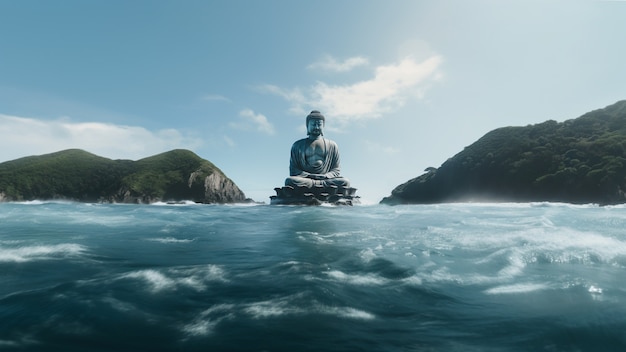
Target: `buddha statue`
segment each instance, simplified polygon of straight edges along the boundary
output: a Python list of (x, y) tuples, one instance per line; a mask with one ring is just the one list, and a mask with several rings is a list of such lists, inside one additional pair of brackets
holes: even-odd
[(290, 164), (290, 175), (285, 181), (285, 186), (297, 187), (319, 188), (340, 187), (349, 188), (350, 184), (349, 180), (340, 176), (340, 163), (339, 150), (337, 144), (333, 141), (323, 137), (323, 130), (325, 123), (325, 117), (318, 110), (313, 110), (306, 118), (307, 138), (300, 139), (293, 144), (291, 149)]

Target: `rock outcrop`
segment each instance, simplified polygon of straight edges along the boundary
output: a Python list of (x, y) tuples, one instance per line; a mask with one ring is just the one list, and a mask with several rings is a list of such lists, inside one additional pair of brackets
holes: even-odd
[(229, 179), (220, 173), (212, 173), (204, 178), (204, 189), (205, 201), (209, 203), (226, 203), (239, 202), (243, 201), (242, 197), (245, 197), (239, 188)]

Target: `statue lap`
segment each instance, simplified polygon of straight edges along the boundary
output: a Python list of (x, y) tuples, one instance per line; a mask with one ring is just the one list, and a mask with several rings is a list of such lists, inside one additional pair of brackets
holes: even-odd
[(321, 186), (328, 187), (332, 186), (343, 187), (349, 187), (350, 183), (348, 179), (343, 177), (332, 178), (328, 179), (320, 180), (316, 180), (309, 178), (298, 176), (289, 176), (285, 181), (285, 186), (300, 187), (306, 187), (310, 188), (316, 186)]

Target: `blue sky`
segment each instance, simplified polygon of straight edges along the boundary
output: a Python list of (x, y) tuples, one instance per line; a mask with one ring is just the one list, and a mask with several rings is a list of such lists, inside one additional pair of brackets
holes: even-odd
[(187, 148), (220, 167), (250, 198), (265, 202), (288, 174), (289, 152), (292, 142), (305, 136), (305, 115), (316, 108), (327, 116), (325, 136), (339, 143), (343, 172), (366, 202), (377, 202), (398, 185), (423, 173), (424, 168), (438, 166), (492, 129), (505, 126), (523, 126), (551, 119), (563, 121), (626, 98), (626, 1), (516, 1), (442, 0), (200, 1), (120, 0), (69, 1), (0, 1), (0, 162), (77, 147), (108, 158), (134, 160), (177, 148)]

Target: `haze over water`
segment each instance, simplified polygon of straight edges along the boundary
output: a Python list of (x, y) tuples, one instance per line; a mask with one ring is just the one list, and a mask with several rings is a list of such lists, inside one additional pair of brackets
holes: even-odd
[(626, 289), (623, 284), (626, 261), (626, 214), (622, 206), (606, 207), (543, 203), (521, 204), (445, 204), (439, 205), (330, 207), (174, 205), (113, 205), (43, 202), (0, 204), (0, 349), (10, 351), (165, 351), (169, 350), (298, 351), (619, 351), (626, 349)]

